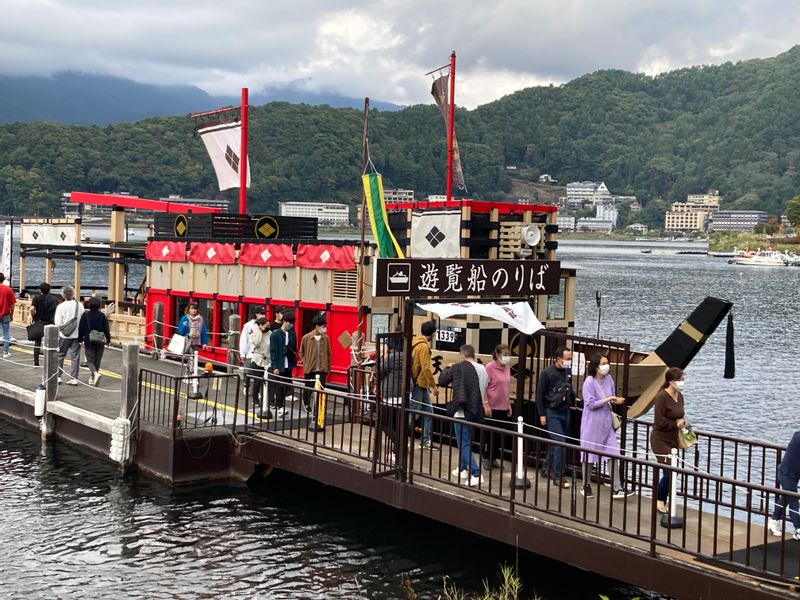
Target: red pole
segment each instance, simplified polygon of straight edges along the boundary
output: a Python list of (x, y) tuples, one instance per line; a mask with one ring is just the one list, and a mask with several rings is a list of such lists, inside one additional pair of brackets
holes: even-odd
[(446, 191), (446, 198), (448, 202), (452, 199), (453, 169), (454, 145), (454, 111), (455, 105), (454, 100), (455, 84), (456, 54), (454, 50), (450, 57), (450, 90), (449, 94), (450, 98), (448, 132), (448, 145), (447, 168)]
[(248, 148), (247, 142), (248, 138), (248, 88), (244, 87), (241, 91), (241, 127), (240, 156), (239, 171), (240, 177), (239, 200), (239, 214), (247, 214), (247, 194)]

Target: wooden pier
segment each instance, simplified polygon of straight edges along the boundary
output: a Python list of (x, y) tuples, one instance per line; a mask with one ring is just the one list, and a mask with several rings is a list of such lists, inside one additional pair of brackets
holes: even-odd
[[(250, 381), (241, 379), (237, 370), (186, 378), (180, 363), (136, 354), (136, 346), (128, 345), (122, 350), (107, 350), (98, 387), (59, 385), (43, 419), (34, 417), (34, 390), (43, 378), (43, 369), (33, 368), (31, 347), (13, 345), (10, 360), (0, 360), (0, 415), (43, 430), (43, 436), (66, 440), (105, 456), (114, 455), (121, 468), (133, 468), (175, 484), (222, 479), (240, 481), (267, 476), (272, 468), (282, 469), (615, 579), (680, 598), (799, 598), (800, 542), (770, 535), (765, 516), (775, 500), (774, 471), (782, 450), (777, 446), (701, 433), (699, 444), (682, 456), (681, 467), (673, 469), (678, 482), (678, 515), (684, 517), (683, 529), (663, 528), (653, 500), (658, 467), (648, 455), (649, 424), (643, 421), (628, 422), (623, 441), (629, 453), (621, 459), (622, 476), (631, 495), (613, 499), (607, 472), (592, 481), (594, 499), (582, 496), (576, 446), (565, 444), (571, 467), (571, 488), (558, 488), (538, 470), (549, 446), (556, 445), (530, 426), (522, 434), (490, 425), (473, 426), (474, 452), (494, 433), (503, 458), (500, 469), (481, 469), (482, 482), (472, 487), (453, 473), (459, 462), (452, 429), (454, 420), (437, 411), (432, 417), (436, 450), (420, 448), (415, 430), (406, 428), (409, 418), (423, 415), (382, 405), (374, 396), (327, 389), (324, 394), (324, 428), (313, 428), (314, 416), (304, 410), (301, 398), (306, 388), (297, 384), (287, 385), (287, 412), (280, 418), (260, 420), (248, 394)], [(113, 443), (127, 445), (125, 453), (115, 455)], [(12, 335), (23, 339), (24, 330), (13, 326)], [(312, 402), (321, 402), (321, 395), (312, 392)], [(119, 432), (127, 420), (128, 435)]]

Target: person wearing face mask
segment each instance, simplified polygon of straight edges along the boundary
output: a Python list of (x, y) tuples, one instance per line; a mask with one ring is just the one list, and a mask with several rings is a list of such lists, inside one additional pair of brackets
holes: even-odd
[[(615, 384), (611, 375), (608, 358), (596, 352), (591, 357), (582, 389), (583, 407), (580, 435), (581, 446), (589, 450), (597, 450), (611, 454), (619, 455), (619, 444), (613, 427), (611, 405), (625, 403), (625, 397), (616, 396)], [(593, 465), (601, 460), (606, 462), (607, 458), (584, 450), (581, 454), (583, 473), (582, 495), (588, 498), (594, 497), (590, 479)], [(619, 460), (614, 459), (611, 468), (613, 483), (613, 498), (622, 498), (626, 496), (626, 492), (622, 485), (620, 473), (621, 465)]]
[[(679, 447), (678, 436), (685, 423), (684, 399), (681, 391), (684, 385), (684, 373), (680, 368), (672, 367), (667, 370), (662, 388), (656, 395), (654, 399), (654, 423), (650, 438), (652, 452), (656, 455), (658, 462), (662, 464), (669, 464), (671, 450)], [(667, 502), (670, 488), (670, 471), (664, 469), (657, 491), (657, 510), (662, 513), (669, 513)]]
[(317, 402), (311, 403), (311, 391), (315, 385), (317, 375), (323, 387), (331, 367), (331, 348), (330, 339), (327, 334), (327, 323), (325, 315), (321, 314), (314, 317), (312, 321), (314, 328), (301, 339), (299, 354), (299, 358), (303, 368), (305, 385), (308, 390), (303, 392), (303, 402), (307, 412), (312, 412), (311, 426), (316, 426)]
[(281, 327), (273, 331), (269, 338), (270, 361), (270, 371), (274, 378), (275, 395), (274, 399), (276, 410), (276, 418), (284, 417), (285, 411), (286, 383), (291, 382), (292, 372), (297, 364), (296, 348), (297, 344), (296, 335), (294, 328), (295, 317), (293, 311), (284, 311), (282, 319)]
[[(572, 351), (560, 345), (556, 350), (553, 356), (555, 361), (540, 374), (537, 387), (536, 404), (540, 425), (547, 428), (550, 438), (555, 441), (566, 442), (565, 434), (568, 430), (570, 418), (569, 411), (574, 404), (576, 399), (571, 383)], [(570, 482), (563, 476), (566, 452), (564, 447), (550, 446), (547, 462), (550, 468), (550, 475), (553, 485), (564, 488), (570, 488)]]
[[(484, 400), (484, 408), (486, 415), (494, 421), (489, 423), (493, 426), (506, 428), (512, 414), (510, 398), (510, 351), (508, 345), (500, 343), (496, 346), (493, 353), (493, 360), (486, 365), (487, 383), (487, 388)], [(502, 457), (502, 436), (498, 432), (491, 435), (484, 435), (484, 442), (483, 463), (484, 469), (500, 468)]]

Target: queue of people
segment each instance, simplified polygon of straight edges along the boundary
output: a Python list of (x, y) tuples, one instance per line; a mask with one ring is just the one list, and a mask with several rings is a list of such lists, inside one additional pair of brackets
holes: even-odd
[[(58, 353), (59, 367), (58, 382), (73, 386), (78, 386), (82, 347), (90, 374), (87, 384), (96, 387), (101, 377), (100, 370), (105, 347), (111, 343), (110, 325), (107, 317), (102, 310), (102, 300), (96, 296), (91, 296), (85, 304), (76, 297), (75, 289), (68, 284), (61, 289), (61, 299), (51, 292), (50, 284), (43, 282), (39, 287), (39, 293), (32, 298), (29, 310), (32, 322), (29, 335), (34, 344), (33, 353), (33, 365), (39, 368), (45, 325), (56, 325), (59, 329)], [(68, 357), (70, 362), (69, 373), (64, 370), (64, 364)], [(4, 358), (10, 357), (8, 351), (4, 346)]]
[(245, 323), (241, 331), (239, 349), (240, 356), (256, 412), (261, 419), (282, 418), (287, 412), (286, 403), (293, 372), (298, 367), (303, 368), (303, 378), (306, 389), (302, 395), (303, 407), (310, 416), (309, 430), (321, 428), (318, 422), (318, 411), (316, 395), (312, 391), (318, 381), (324, 386), (331, 369), (331, 344), (327, 332), (327, 318), (322, 313), (315, 316), (312, 321), (313, 329), (303, 336), (298, 346), (294, 311), (275, 308), (272, 321), (267, 320), (265, 308), (260, 307), (254, 310), (253, 318)]

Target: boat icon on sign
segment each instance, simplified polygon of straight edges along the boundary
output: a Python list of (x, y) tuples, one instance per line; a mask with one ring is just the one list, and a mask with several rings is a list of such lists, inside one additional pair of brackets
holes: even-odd
[(410, 291), (411, 275), (411, 263), (390, 263), (386, 268), (385, 272), (387, 276), (386, 287), (388, 293), (405, 293)]
[(405, 273), (401, 272), (396, 272), (389, 277), (389, 281), (396, 285), (405, 284), (409, 282), (409, 277)]

